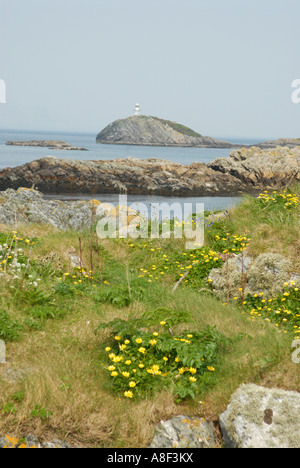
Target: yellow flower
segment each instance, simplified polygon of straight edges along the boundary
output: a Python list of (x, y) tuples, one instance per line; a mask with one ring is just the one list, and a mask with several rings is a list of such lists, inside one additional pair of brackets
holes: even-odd
[(143, 340), (141, 338), (137, 338), (139, 339), (136, 339), (136, 343), (138, 343), (138, 344), (142, 343)]
[(111, 365), (113, 366), (109, 366), (108, 369), (110, 371), (114, 371), (115, 370), (115, 366)]
[(129, 398), (133, 398), (133, 392), (131, 391), (125, 391), (124, 394), (125, 397)]
[(132, 381), (129, 382), (129, 387), (134, 388), (136, 386), (136, 382)]
[(130, 365), (131, 364), (131, 360), (126, 360), (125, 363), (126, 365)]
[(128, 372), (122, 372), (122, 375), (126, 378), (128, 378), (130, 375), (130, 373)]
[(138, 366), (138, 367), (143, 368), (145, 367), (144, 364), (140, 363)]
[(193, 377), (189, 377), (189, 380), (192, 382), (196, 382), (197, 380), (197, 378)]
[(190, 367), (192, 368), (189, 369), (190, 373), (195, 374), (197, 371), (197, 369), (195, 368)]
[(140, 353), (145, 354), (146, 350), (146, 348), (142, 347), (141, 346), (138, 350)]
[(157, 332), (153, 332), (153, 336), (158, 336), (160, 334)]
[(118, 372), (114, 371), (111, 373), (112, 378), (113, 377), (114, 377), (118, 376)]
[(115, 340), (119, 341), (120, 339), (121, 341), (121, 337), (119, 336), (115, 336)]
[(109, 352), (111, 349), (111, 347), (106, 347), (105, 350), (107, 352)]
[(207, 366), (207, 369), (212, 372), (216, 371), (215, 370), (215, 368), (211, 366)]
[(161, 321), (160, 324), (162, 325), (166, 325), (166, 322), (165, 321)]

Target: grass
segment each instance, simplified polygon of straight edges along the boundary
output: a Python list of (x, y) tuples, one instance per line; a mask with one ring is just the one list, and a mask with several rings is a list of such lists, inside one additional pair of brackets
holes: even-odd
[[(184, 239), (143, 241), (109, 240), (101, 241), (100, 259), (102, 272), (96, 271), (81, 282), (81, 272), (72, 270), (68, 252), (75, 249), (79, 253), (79, 234), (83, 243), (82, 261), (88, 273), (90, 268), (89, 233), (61, 232), (49, 227), (33, 226), (19, 226), (18, 245), (26, 258), (30, 256), (30, 267), (21, 288), (19, 280), (1, 278), (0, 295), (1, 301), (0, 326), (7, 341), (7, 365), (0, 365), (0, 434), (8, 434), (21, 438), (31, 432), (48, 440), (65, 439), (70, 443), (96, 447), (145, 447), (151, 441), (155, 425), (162, 419), (167, 419), (175, 415), (202, 416), (216, 421), (227, 405), (231, 395), (241, 383), (253, 382), (262, 385), (300, 391), (300, 368), (291, 361), (293, 333), (264, 320), (250, 320), (249, 314), (234, 303), (223, 304), (209, 289), (206, 269), (198, 268), (199, 281), (184, 282), (172, 293), (173, 286), (190, 262), (185, 260)], [(162, 388), (153, 395), (147, 393), (143, 398), (129, 399), (114, 390), (110, 376), (106, 369), (109, 364), (104, 347), (113, 342), (109, 328), (95, 334), (96, 327), (116, 319), (126, 320), (152, 314), (158, 308), (165, 308), (179, 314), (191, 317), (193, 329), (199, 332), (208, 326), (214, 326), (231, 341), (226, 350), (220, 354), (211, 380), (199, 387), (195, 397), (177, 401), (170, 388)], [(247, 236), (256, 242), (250, 241), (247, 250), (253, 255), (268, 251), (282, 252), (293, 261), (294, 272), (300, 272), (296, 254), (299, 250), (299, 207), (290, 213), (282, 213), (276, 205), (265, 216), (253, 198), (246, 198), (242, 204), (231, 211), (228, 217), (213, 224), (206, 233), (206, 247), (216, 252), (215, 235), (227, 230), (229, 222), (232, 235), (240, 235), (247, 231)], [(6, 368), (24, 372), (24, 378), (14, 382), (6, 380), (5, 373)], [(29, 283), (41, 278), (37, 288), (32, 288)], [(8, 233), (8, 226), (0, 226), (0, 233)], [(94, 241), (94, 262), (97, 263), (97, 247)], [(181, 322), (177, 329), (183, 332), (187, 325)], [(25, 241), (37, 238), (33, 247)], [(206, 260), (200, 255), (201, 265)]]

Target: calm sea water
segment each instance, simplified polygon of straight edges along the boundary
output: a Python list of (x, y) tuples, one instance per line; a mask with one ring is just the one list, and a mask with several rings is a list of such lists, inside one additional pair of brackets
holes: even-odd
[[(196, 161), (207, 163), (218, 157), (228, 157), (231, 151), (230, 149), (155, 147), (120, 145), (108, 145), (96, 144), (96, 134), (78, 133), (66, 133), (15, 131), (0, 130), (0, 169), (7, 167), (14, 167), (48, 156), (53, 156), (65, 159), (92, 160), (106, 160), (132, 157), (142, 159), (156, 158), (168, 160), (177, 163), (189, 165)], [(196, 203), (204, 203), (206, 210), (225, 209), (234, 205), (239, 201), (239, 197), (193, 197), (185, 198), (179, 197), (145, 196), (128, 195), (128, 204), (143, 203), (148, 207), (155, 203), (169, 202), (182, 204), (191, 202), (195, 208)], [(7, 140), (62, 140), (73, 146), (85, 148), (89, 151), (68, 151), (52, 150), (45, 148), (6, 146)], [(97, 194), (94, 198), (115, 204), (119, 201), (118, 194)], [(234, 142), (243, 145), (257, 143), (252, 140), (234, 140)], [(50, 198), (70, 199), (70, 196), (57, 195)], [(89, 199), (89, 196), (82, 195), (79, 199)]]

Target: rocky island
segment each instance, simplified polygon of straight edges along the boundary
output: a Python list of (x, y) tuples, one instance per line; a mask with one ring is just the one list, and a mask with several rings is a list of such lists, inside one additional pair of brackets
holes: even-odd
[(99, 133), (96, 138), (97, 143), (108, 144), (138, 145), (149, 146), (201, 147), (208, 148), (234, 148), (238, 146), (225, 141), (215, 139), (210, 137), (204, 136), (181, 124), (151, 116), (139, 115), (130, 117), (123, 119), (117, 120), (111, 123)]
[(21, 146), (26, 147), (24, 146), (37, 147), (45, 147), (49, 149), (62, 150), (84, 151), (88, 151), (87, 149), (80, 147), (74, 147), (63, 141), (55, 140), (34, 140), (30, 141), (7, 141), (6, 145), (9, 146)]
[(47, 157), (13, 168), (6, 168), (0, 171), (0, 191), (22, 187), (30, 188), (35, 185), (42, 193), (57, 194), (85, 194), (108, 193), (147, 194), (171, 196), (226, 196), (239, 195), (243, 193), (255, 193), (259, 191), (284, 187), (300, 181), (300, 147), (291, 148), (279, 147), (274, 150), (262, 150), (256, 147), (244, 148), (233, 151), (229, 157), (216, 159), (207, 165), (203, 163), (195, 162), (189, 166), (158, 159), (143, 160), (131, 158), (103, 161), (92, 161), (66, 160), (53, 157)]
[(279, 146), (289, 147), (292, 148), (296, 146), (300, 146), (300, 138), (279, 138), (281, 139), (274, 140), (270, 140), (259, 143), (255, 146), (257, 146), (262, 149), (275, 148)]

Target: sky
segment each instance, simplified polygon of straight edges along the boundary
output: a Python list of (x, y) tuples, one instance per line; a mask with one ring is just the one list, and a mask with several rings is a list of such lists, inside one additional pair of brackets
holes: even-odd
[(292, 82), (300, 77), (299, 49), (300, 45), (300, 0), (0, 0), (0, 79), (6, 83), (6, 104), (0, 104), (0, 129), (37, 130), (97, 133), (112, 121), (133, 115), (135, 103), (139, 101), (142, 114), (156, 116), (181, 123), (206, 136), (236, 138), (262, 138), (299, 137), (300, 104), (292, 103)]

